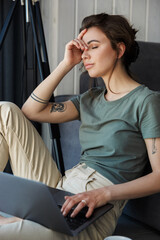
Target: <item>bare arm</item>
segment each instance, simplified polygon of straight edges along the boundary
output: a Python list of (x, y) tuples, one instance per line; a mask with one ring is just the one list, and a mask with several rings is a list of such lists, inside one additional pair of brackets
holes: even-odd
[(151, 139), (146, 139), (145, 141), (147, 148), (149, 158), (152, 169), (152, 172), (142, 177), (130, 182), (122, 184), (119, 184), (119, 187), (115, 186), (111, 187), (110, 192), (111, 196), (110, 197), (115, 200), (136, 198), (146, 196), (160, 191), (160, 138), (155, 138)]
[(64, 103), (62, 103), (64, 107), (62, 111), (53, 111), (54, 109), (54, 105), (48, 102), (52, 94), (65, 75), (77, 64), (81, 61), (82, 53), (82, 49), (83, 51), (87, 47), (83, 41), (81, 41), (82, 38), (86, 32), (86, 30), (84, 30), (79, 34), (78, 39), (80, 40), (73, 40), (69, 42), (66, 46), (64, 57), (64, 58), (53, 72), (37, 87), (28, 99), (24, 104), (22, 108), (23, 113), (30, 119), (33, 120), (43, 122), (54, 122), (52, 123), (58, 122), (56, 123), (72, 120), (77, 118), (78, 117), (78, 113), (76, 109), (71, 101), (68, 101)]
[(108, 202), (115, 200), (124, 200), (137, 198), (142, 197), (156, 193), (160, 191), (160, 138), (152, 139), (146, 139), (145, 141), (152, 169), (152, 172), (144, 176), (132, 181), (126, 183), (113, 185), (106, 187), (101, 188), (87, 192), (78, 194), (72, 197), (66, 197), (66, 201), (61, 209), (65, 216), (73, 205), (79, 203), (74, 212), (73, 215), (74, 216), (83, 208), (85, 204), (81, 202), (83, 198), (85, 200), (89, 208), (88, 212), (86, 216), (87, 217), (89, 217), (93, 212), (94, 208), (104, 205)]
[(55, 70), (36, 88), (32, 94), (24, 104), (22, 108), (23, 113), (30, 119), (35, 121), (44, 122), (49, 122), (56, 123), (63, 122), (75, 119), (78, 117), (78, 112), (71, 101), (68, 101), (62, 104), (61, 110), (55, 107), (58, 106), (54, 103), (52, 103), (48, 102), (52, 94), (59, 83), (65, 75), (69, 70), (70, 68), (65, 65), (65, 62), (61, 62)]

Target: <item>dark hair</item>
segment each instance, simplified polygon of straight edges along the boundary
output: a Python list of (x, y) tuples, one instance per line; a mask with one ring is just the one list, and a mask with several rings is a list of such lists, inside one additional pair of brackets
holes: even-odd
[(125, 17), (118, 15), (109, 15), (105, 13), (101, 13), (101, 14), (92, 15), (87, 17), (83, 19), (82, 24), (80, 31), (81, 31), (86, 28), (94, 27), (98, 27), (102, 32), (106, 34), (107, 38), (110, 40), (112, 48), (117, 51), (117, 55), (118, 57), (119, 50), (117, 46), (118, 43), (122, 42), (125, 44), (126, 48), (125, 52), (121, 59), (126, 69), (127, 73), (131, 76), (131, 73), (129, 69), (130, 64), (136, 60), (138, 56), (139, 52), (139, 47), (137, 42), (135, 41), (137, 30), (132, 27), (129, 23)]

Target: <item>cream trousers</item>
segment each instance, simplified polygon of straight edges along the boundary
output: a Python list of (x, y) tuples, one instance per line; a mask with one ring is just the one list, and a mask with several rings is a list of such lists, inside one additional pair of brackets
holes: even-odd
[[(113, 184), (109, 180), (105, 178), (97, 172), (83, 164), (79, 164), (72, 169), (67, 171), (64, 177), (62, 178), (53, 159), (40, 136), (27, 118), (23, 114), (19, 108), (14, 103), (2, 102), (0, 104), (0, 171), (3, 171), (9, 158), (12, 169), (14, 175), (40, 181), (52, 187), (56, 187), (76, 193), (90, 190)], [(36, 240), (68, 240), (72, 239), (79, 240), (102, 240), (107, 236), (112, 235), (116, 225), (118, 217), (119, 217), (125, 204), (125, 201), (118, 201), (114, 202), (114, 208), (83, 231), (78, 236), (73, 237), (48, 229), (41, 225), (27, 220), (6, 224), (0, 226), (0, 240), (27, 240), (31, 239)]]

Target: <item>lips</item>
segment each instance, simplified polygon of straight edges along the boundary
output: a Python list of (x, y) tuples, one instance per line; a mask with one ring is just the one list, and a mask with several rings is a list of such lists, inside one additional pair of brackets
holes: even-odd
[(93, 67), (94, 64), (90, 63), (88, 63), (84, 65), (86, 66), (85, 67), (87, 70)]

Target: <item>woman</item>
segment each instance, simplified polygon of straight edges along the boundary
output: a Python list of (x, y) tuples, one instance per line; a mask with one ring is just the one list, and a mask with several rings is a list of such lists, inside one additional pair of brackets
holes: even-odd
[[(87, 17), (83, 20), (81, 31), (77, 38), (69, 42), (66, 46), (64, 58), (57, 67), (34, 91), (22, 107), (22, 111), (27, 118), (35, 121), (57, 123), (78, 119), (82, 122), (80, 130), (80, 139), (82, 147), (82, 153), (79, 165), (66, 172), (65, 176), (62, 178), (38, 134), (15, 105), (1, 104), (1, 141), (3, 145), (3, 160), (1, 164), (1, 171), (5, 167), (9, 150), (13, 172), (16, 175), (41, 181), (51, 186), (61, 188), (77, 194), (71, 197), (66, 196), (66, 200), (62, 208), (62, 212), (65, 217), (73, 206), (78, 205), (72, 214), (73, 218), (85, 206), (90, 207), (85, 217), (90, 217), (94, 209), (109, 202), (114, 202), (114, 208), (73, 239), (101, 239), (113, 233), (117, 220), (121, 213), (125, 204), (128, 199), (141, 197), (158, 192), (160, 188), (160, 126), (159, 122), (160, 114), (157, 110), (157, 106), (160, 102), (160, 95), (135, 81), (130, 73), (129, 68), (130, 63), (136, 60), (138, 53), (138, 47), (135, 41), (136, 30), (131, 27), (125, 18), (115, 15), (100, 14)], [(53, 92), (65, 75), (77, 64), (82, 61), (90, 77), (102, 77), (106, 86), (105, 90), (98, 88), (92, 89), (78, 97), (61, 104), (61, 110), (57, 109), (57, 104), (48, 102)], [(15, 226), (22, 224), (20, 232), (10, 224), (1, 226), (0, 233), (4, 240), (3, 229), (5, 228), (14, 235), (27, 239), (26, 229), (35, 234), (35, 239), (40, 239), (42, 226), (25, 221), (14, 222)], [(45, 229), (42, 234), (46, 234), (45, 239), (72, 239), (69, 236)], [(146, 152), (148, 154), (152, 170), (148, 175), (143, 176), (143, 171), (146, 164)], [(37, 228), (39, 232), (35, 233), (33, 228)], [(11, 127), (14, 121), (13, 131)]]

